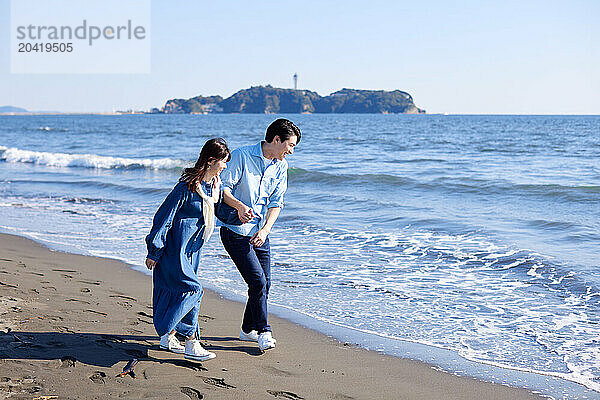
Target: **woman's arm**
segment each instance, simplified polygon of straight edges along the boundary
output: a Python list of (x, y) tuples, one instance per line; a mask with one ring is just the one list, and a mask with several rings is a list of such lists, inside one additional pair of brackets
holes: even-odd
[(166, 244), (167, 235), (172, 225), (176, 214), (185, 200), (188, 191), (185, 185), (177, 185), (169, 194), (159, 208), (154, 216), (152, 228), (149, 234), (145, 237), (148, 253), (146, 262), (146, 266), (150, 269), (154, 268), (162, 255)]

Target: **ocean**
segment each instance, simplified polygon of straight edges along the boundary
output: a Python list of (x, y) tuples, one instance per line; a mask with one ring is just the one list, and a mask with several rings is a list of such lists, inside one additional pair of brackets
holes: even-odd
[[(594, 116), (337, 115), (288, 115), (301, 129), (304, 137), (289, 160), (289, 184), (285, 207), (271, 235), (273, 261), (270, 300), (274, 312), (335, 337), (378, 351), (425, 361), (451, 372), (529, 388), (560, 398), (600, 398), (600, 158), (600, 116)], [(26, 236), (59, 250), (121, 259), (144, 273), (145, 238), (154, 212), (178, 179), (182, 168), (193, 163), (206, 139), (223, 136), (232, 148), (258, 142), (275, 115), (61, 115), (53, 116), (0, 116), (0, 230)], [(241, 301), (246, 287), (215, 234), (203, 248), (201, 279), (206, 287)]]

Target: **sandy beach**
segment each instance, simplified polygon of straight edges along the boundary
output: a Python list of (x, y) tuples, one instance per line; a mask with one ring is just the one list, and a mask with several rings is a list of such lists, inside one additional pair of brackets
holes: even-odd
[[(326, 336), (272, 316), (271, 323), (278, 340), (276, 349), (261, 355), (255, 344), (237, 340), (243, 305), (221, 298), (218, 294), (206, 291), (201, 312), (202, 341), (205, 347), (216, 353), (218, 358), (202, 363), (187, 362), (182, 356), (160, 350), (152, 322), (151, 279), (118, 261), (56, 252), (25, 238), (0, 234), (0, 396), (13, 399), (31, 399), (42, 396), (60, 399), (144, 398), (169, 399), (492, 399), (535, 399), (540, 397), (525, 390), (487, 383), (438, 371), (425, 364), (383, 355), (338, 342)], [(135, 368), (136, 380), (130, 376), (116, 377), (133, 357), (140, 360)]]

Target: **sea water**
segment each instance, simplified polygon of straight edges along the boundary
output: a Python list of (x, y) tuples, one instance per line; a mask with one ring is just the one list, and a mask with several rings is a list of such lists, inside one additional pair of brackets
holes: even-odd
[[(505, 383), (496, 368), (530, 372), (542, 378), (536, 382), (514, 377), (505, 382), (532, 388), (559, 398), (598, 398), (600, 387), (600, 174), (600, 116), (303, 115), (287, 115), (302, 129), (303, 137), (289, 161), (289, 186), (283, 211), (271, 235), (273, 265), (270, 304), (291, 319), (342, 339), (348, 338), (368, 348), (438, 364), (444, 369)], [(155, 210), (179, 178), (182, 168), (193, 163), (206, 139), (223, 136), (232, 148), (260, 141), (268, 124), (279, 116), (267, 115), (69, 115), (61, 116), (0, 116), (0, 227), (4, 232), (26, 235), (57, 249), (121, 259), (144, 272), (145, 239)], [(205, 286), (242, 301), (246, 288), (215, 234), (203, 250), (201, 279)], [(449, 353), (445, 356), (417, 356), (410, 353), (419, 346)]]

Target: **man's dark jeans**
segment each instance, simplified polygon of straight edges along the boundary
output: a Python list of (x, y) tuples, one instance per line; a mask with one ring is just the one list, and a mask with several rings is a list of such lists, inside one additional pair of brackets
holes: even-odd
[(254, 247), (250, 242), (250, 237), (237, 234), (225, 227), (220, 227), (220, 234), (222, 243), (248, 286), (248, 299), (243, 317), (242, 330), (247, 333), (255, 329), (260, 333), (272, 330), (267, 322), (267, 302), (270, 285), (270, 251), (269, 238), (267, 237), (264, 244), (260, 247)]

